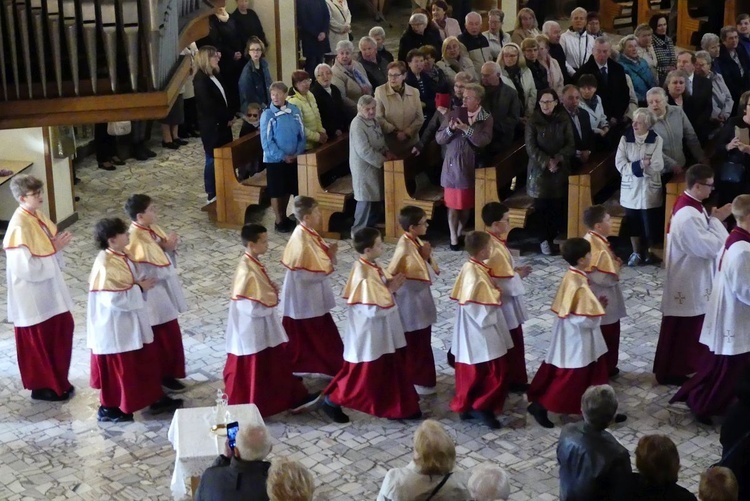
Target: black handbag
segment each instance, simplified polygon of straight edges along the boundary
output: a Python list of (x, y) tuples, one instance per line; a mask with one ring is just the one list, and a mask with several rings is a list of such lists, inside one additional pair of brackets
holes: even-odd
[(739, 183), (743, 181), (745, 170), (745, 166), (740, 163), (727, 161), (721, 167), (719, 173), (719, 180), (723, 182), (732, 183)]
[(428, 498), (427, 497), (425, 501), (430, 501), (440, 490), (445, 484), (448, 480), (452, 474), (452, 472), (445, 475), (442, 480), (434, 489), (430, 494)]

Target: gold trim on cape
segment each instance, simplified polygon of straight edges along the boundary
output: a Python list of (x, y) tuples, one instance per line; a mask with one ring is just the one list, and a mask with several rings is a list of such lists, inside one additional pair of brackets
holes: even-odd
[(619, 266), (615, 260), (615, 256), (607, 239), (601, 235), (593, 231), (589, 231), (584, 237), (591, 245), (591, 255), (592, 253), (591, 263), (585, 272), (589, 273), (595, 270), (607, 274), (613, 275), (619, 278)]
[(126, 252), (131, 260), (136, 263), (145, 263), (160, 267), (168, 267), (171, 263), (166, 253), (159, 243), (159, 239), (166, 242), (167, 237), (166, 233), (154, 224), (147, 228), (134, 222), (129, 227), (130, 241), (126, 248)]
[(7, 250), (23, 247), (27, 248), (33, 257), (48, 257), (54, 255), (56, 251), (52, 240), (58, 233), (56, 225), (39, 209), (34, 214), (22, 207), (18, 207), (9, 222), (3, 242), (3, 248)]
[(304, 224), (299, 224), (295, 229), (290, 238), (284, 250), (281, 262), (285, 267), (292, 271), (301, 270), (312, 272), (330, 274), (334, 271), (333, 265), (328, 254), (328, 246), (320, 235), (313, 229), (307, 228)]
[(271, 308), (277, 306), (279, 302), (278, 293), (266, 271), (265, 266), (245, 251), (239, 262), (234, 275), (231, 300), (245, 299), (257, 302), (267, 307)]
[(129, 290), (135, 285), (135, 278), (128, 263), (128, 258), (126, 254), (119, 253), (110, 249), (102, 251), (97, 255), (89, 277), (89, 292), (121, 292)]
[(489, 269), (490, 276), (494, 278), (505, 279), (513, 278), (515, 274), (512, 264), (512, 257), (506, 245), (505, 241), (493, 234), (489, 233), (491, 237), (490, 242), (490, 256), (485, 262)]
[(347, 301), (348, 305), (372, 305), (386, 309), (395, 306), (393, 296), (384, 281), (391, 278), (390, 274), (375, 263), (369, 262), (361, 257), (354, 265), (351, 271), (343, 292), (343, 296)]
[(588, 279), (586, 275), (583, 271), (570, 267), (564, 276), (556, 295), (551, 309), (558, 317), (563, 319), (571, 315), (594, 317), (603, 316), (605, 313), (603, 306), (590, 288)]
[(450, 298), (459, 302), (460, 306), (468, 303), (472, 303), (490, 306), (500, 306), (502, 303), (501, 299), (502, 293), (495, 285), (490, 277), (489, 268), (485, 264), (474, 259), (470, 258), (468, 262), (463, 265), (457, 278), (451, 293)]
[(429, 264), (420, 254), (420, 250), (424, 244), (419, 238), (415, 238), (405, 232), (399, 239), (392, 259), (386, 270), (392, 275), (402, 273), (408, 280), (416, 280), (426, 282), (431, 284), (432, 280), (430, 275), (428, 266), (431, 265), (435, 274), (440, 273), (434, 257), (432, 257)]

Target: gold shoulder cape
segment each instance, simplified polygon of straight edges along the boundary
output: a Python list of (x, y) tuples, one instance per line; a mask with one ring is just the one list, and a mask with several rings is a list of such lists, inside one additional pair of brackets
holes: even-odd
[(89, 292), (120, 292), (129, 290), (135, 285), (135, 279), (128, 264), (128, 259), (126, 255), (108, 249), (100, 252), (96, 258), (89, 279)]
[(361, 258), (355, 262), (344, 289), (343, 296), (347, 301), (347, 305), (374, 305), (385, 309), (393, 307), (395, 303), (392, 295), (383, 281), (383, 279), (391, 279), (390, 275), (376, 264), (372, 263)]
[(333, 265), (328, 255), (328, 246), (323, 239), (316, 231), (299, 224), (295, 229), (290, 238), (285, 248), (281, 261), (284, 266), (292, 271), (301, 270), (329, 274), (333, 272)]
[(267, 307), (275, 307), (279, 301), (277, 292), (267, 274), (265, 267), (257, 260), (247, 253), (244, 253), (238, 265), (234, 276), (231, 300), (246, 299), (257, 302)]
[(551, 309), (556, 313), (559, 318), (565, 318), (571, 315), (594, 317), (605, 315), (604, 309), (600, 302), (588, 285), (588, 279), (584, 272), (571, 267), (566, 273), (559, 287)]
[(515, 274), (512, 264), (512, 257), (504, 241), (490, 233), (490, 256), (485, 262), (489, 269), (490, 276), (494, 278), (504, 278), (502, 279), (512, 278)]
[(591, 251), (592, 257), (590, 266), (586, 270), (586, 272), (597, 271), (619, 277), (619, 266), (616, 261), (610, 245), (606, 238), (594, 232), (589, 231), (584, 238), (591, 243)]
[(145, 263), (160, 267), (166, 267), (170, 265), (170, 261), (165, 252), (159, 244), (157, 238), (163, 241), (167, 238), (166, 234), (158, 227), (152, 224), (149, 229), (136, 223), (132, 223), (129, 230), (130, 236), (130, 242), (126, 248), (126, 252), (132, 261), (136, 263)]
[(9, 223), (3, 242), (3, 249), (10, 249), (26, 247), (34, 257), (48, 257), (56, 253), (52, 238), (57, 235), (57, 227), (44, 213), (38, 210), (35, 215), (20, 206), (14, 213)]
[(400, 237), (392, 259), (387, 268), (387, 270), (392, 276), (402, 272), (407, 279), (416, 280), (432, 283), (428, 267), (431, 265), (435, 274), (440, 272), (434, 257), (431, 258), (431, 263), (429, 263), (423, 258), (419, 252), (424, 242), (418, 239), (405, 234)]
[(473, 303), (485, 305), (498, 306), (502, 304), (501, 299), (501, 292), (494, 284), (491, 279), (489, 272), (489, 268), (484, 264), (471, 258), (468, 262), (464, 264), (457, 278), (451, 293), (451, 299), (458, 301), (460, 305), (464, 305), (468, 303)]

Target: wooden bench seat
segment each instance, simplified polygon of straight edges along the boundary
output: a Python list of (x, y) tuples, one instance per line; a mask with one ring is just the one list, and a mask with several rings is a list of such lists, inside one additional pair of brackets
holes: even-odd
[(576, 174), (569, 176), (568, 181), (568, 225), (567, 234), (568, 238), (583, 236), (587, 231), (582, 220), (583, 212), (589, 207), (597, 203), (602, 203), (611, 210), (610, 214), (612, 221), (612, 235), (619, 235), (625, 210), (619, 204), (619, 190), (606, 200), (602, 200), (600, 195), (606, 188), (610, 188), (619, 183), (620, 177), (615, 165), (615, 151), (593, 153), (587, 163), (581, 167)]
[[(494, 166), (475, 170), (475, 229), (480, 230), (486, 228), (481, 218), (481, 209), (487, 203), (494, 201), (501, 201), (509, 206), (511, 229), (525, 227), (529, 216), (533, 211), (533, 199), (527, 195), (525, 188), (526, 172), (528, 161), (528, 155), (523, 141), (519, 140), (512, 144), (504, 154), (498, 155), (493, 162)], [(512, 184), (515, 178), (518, 185), (510, 196), (501, 199), (501, 193), (508, 191)]]
[(315, 198), (318, 202), (323, 217), (320, 234), (325, 237), (338, 239), (342, 237), (341, 233), (330, 231), (330, 224), (331, 216), (335, 213), (343, 213), (347, 200), (353, 199), (353, 191), (351, 173), (341, 177), (327, 185), (323, 185), (323, 180), (328, 172), (348, 163), (349, 157), (349, 139), (348, 134), (344, 134), (325, 144), (298, 157), (298, 178), (299, 194)]
[(423, 150), (422, 155), (416, 156), (411, 155), (403, 159), (386, 161), (384, 165), (385, 204), (386, 223), (385, 228), (385, 242), (396, 242), (402, 233), (398, 220), (399, 210), (408, 204), (419, 207), (425, 211), (428, 220), (432, 220), (435, 209), (444, 204), (443, 193), (443, 188), (432, 184), (423, 179), (417, 183), (417, 176), (428, 168), (441, 162), (440, 147), (434, 141)]
[(238, 173), (242, 167), (252, 163), (262, 161), (262, 150), (259, 132), (254, 132), (214, 150), (216, 190), (216, 202), (206, 208), (210, 215), (215, 210), (216, 223), (219, 227), (234, 228), (240, 228), (245, 222), (245, 214), (248, 206), (259, 205), (267, 184), (265, 170), (258, 173), (242, 181), (238, 180)]

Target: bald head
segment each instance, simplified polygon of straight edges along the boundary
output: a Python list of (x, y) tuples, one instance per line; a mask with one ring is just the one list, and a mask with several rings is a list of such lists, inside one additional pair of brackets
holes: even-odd
[(501, 68), (499, 64), (493, 61), (491, 61), (483, 64), (481, 68), (481, 82), (483, 86), (488, 87), (496, 86), (500, 85)]

